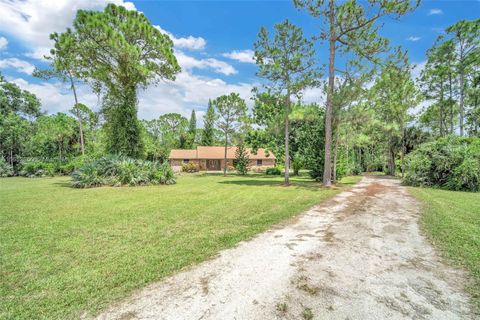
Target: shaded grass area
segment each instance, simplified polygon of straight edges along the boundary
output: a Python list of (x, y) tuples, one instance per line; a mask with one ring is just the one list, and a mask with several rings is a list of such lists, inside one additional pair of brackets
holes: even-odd
[(410, 188), (411, 193), (423, 203), (423, 214), (421, 220), (422, 226), (433, 243), (438, 246), (445, 255), (453, 260), (459, 265), (469, 270), (472, 277), (472, 283), (466, 288), (472, 296), (477, 312), (480, 312), (480, 193), (450, 191), (427, 188)]
[(80, 189), (69, 188), (69, 178), (0, 178), (0, 318), (5, 319), (68, 319), (95, 314), (112, 302), (128, 295), (131, 291), (213, 256), (219, 250), (230, 247), (265, 230), (270, 226), (290, 217), (330, 197), (358, 181), (361, 177), (347, 177), (337, 188), (325, 189), (305, 177), (292, 178), (292, 187), (281, 186), (282, 177), (251, 175), (245, 177), (194, 174), (180, 176), (176, 185), (162, 186)]

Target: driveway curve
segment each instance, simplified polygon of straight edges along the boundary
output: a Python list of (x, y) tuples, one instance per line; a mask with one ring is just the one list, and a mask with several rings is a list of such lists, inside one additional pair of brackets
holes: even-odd
[(131, 298), (112, 306), (97, 318), (99, 319), (336, 319), (473, 319), (467, 296), (463, 291), (465, 273), (449, 266), (421, 234), (418, 224), (420, 205), (397, 180), (378, 176), (366, 176), (356, 186), (313, 208), (289, 221), (238, 245), (234, 248), (222, 251), (217, 257), (138, 291)]

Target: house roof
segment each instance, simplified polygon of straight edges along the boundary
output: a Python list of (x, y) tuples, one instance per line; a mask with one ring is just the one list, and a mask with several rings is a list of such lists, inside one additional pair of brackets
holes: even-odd
[(195, 149), (172, 149), (170, 152), (169, 159), (196, 159), (197, 157), (197, 150)]
[[(169, 159), (224, 159), (224, 147), (218, 146), (198, 146), (197, 149), (174, 149), (170, 151)], [(275, 155), (271, 152), (267, 152), (264, 148), (259, 148), (255, 154), (254, 154), (250, 148), (246, 148), (249, 158), (253, 160), (260, 159), (276, 159)], [(227, 159), (235, 159), (235, 154), (238, 147), (227, 147)]]

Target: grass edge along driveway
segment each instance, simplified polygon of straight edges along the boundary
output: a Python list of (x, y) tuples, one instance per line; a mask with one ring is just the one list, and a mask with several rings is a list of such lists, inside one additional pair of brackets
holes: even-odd
[(0, 319), (68, 319), (94, 315), (114, 301), (128, 296), (132, 291), (213, 256), (219, 251), (266, 230), (272, 225), (294, 216), (310, 207), (327, 199), (360, 180), (360, 177), (348, 177), (338, 189), (326, 189), (305, 177), (292, 178), (293, 186), (286, 188), (281, 185), (282, 178), (254, 175), (243, 177), (193, 174), (180, 176), (176, 185), (161, 186), (79, 189), (70, 188), (68, 177), (44, 178), (0, 178)]
[(412, 195), (422, 203), (422, 215), (420, 220), (422, 228), (431, 242), (441, 250), (442, 254), (452, 260), (455, 264), (468, 270), (471, 276), (471, 283), (468, 284), (466, 290), (471, 294), (476, 313), (480, 315), (480, 193), (455, 191), (427, 188), (416, 188), (410, 187), (409, 189)]

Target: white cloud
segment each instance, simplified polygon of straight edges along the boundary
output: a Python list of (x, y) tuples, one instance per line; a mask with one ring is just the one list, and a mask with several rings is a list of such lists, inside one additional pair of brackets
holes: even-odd
[(249, 49), (240, 51), (235, 50), (233, 51), (228, 53), (224, 53), (223, 56), (231, 59), (246, 63), (255, 63), (254, 58), (254, 51)]
[(3, 69), (12, 68), (19, 72), (31, 75), (35, 68), (32, 64), (26, 61), (17, 59), (18, 58), (8, 58), (6, 59), (0, 59), (0, 69)]
[[(168, 112), (177, 112), (185, 116), (189, 116), (192, 109), (196, 110), (199, 124), (203, 123), (201, 117), (206, 109), (208, 100), (232, 92), (238, 92), (246, 101), (248, 105), (252, 107), (251, 90), (254, 84), (248, 83), (229, 83), (216, 77), (206, 77), (192, 74), (195, 69), (210, 70), (223, 75), (231, 75), (237, 73), (236, 69), (228, 63), (208, 56), (199, 58), (190, 56), (181, 51), (185, 49), (194, 50), (201, 50), (205, 48), (206, 42), (204, 38), (191, 36), (178, 38), (158, 27), (161, 30), (169, 35), (174, 43), (176, 56), (182, 68), (182, 72), (178, 74), (176, 81), (162, 81), (156, 86), (151, 86), (146, 90), (139, 92), (139, 117), (143, 119), (151, 119)], [(54, 0), (43, 0), (9, 1), (5, 2), (0, 0), (0, 11), (2, 15), (0, 22), (0, 31), (11, 35), (21, 42), (25, 43), (32, 51), (23, 54), (29, 58), (40, 59), (48, 53), (51, 46), (49, 34), (53, 32), (62, 32), (70, 26), (78, 9), (102, 10), (107, 2), (126, 3), (122, 0)], [(73, 106), (73, 95), (66, 85), (59, 82), (39, 82), (16, 77), (8, 79), (18, 84), (21, 88), (31, 91), (41, 100), (43, 109), (49, 113), (66, 112)], [(86, 84), (79, 84), (78, 89), (80, 101), (97, 110), (99, 106), (98, 98)], [(10, 68), (14, 67), (25, 73), (31, 73), (34, 67), (30, 63), (12, 57), (1, 63)], [(135, 9), (132, 3), (129, 9)]]
[(192, 37), (194, 36), (182, 37), (178, 38), (176, 37), (171, 33), (163, 29), (160, 26), (156, 25), (154, 26), (163, 33), (167, 34), (170, 38), (174, 44), (175, 47), (178, 48), (194, 50), (200, 50), (204, 49), (206, 45), (206, 41), (204, 38), (200, 37)]
[[(150, 86), (146, 90), (139, 92), (139, 107), (138, 114), (140, 119), (151, 119), (159, 117), (162, 114), (173, 112), (179, 113), (187, 117), (190, 115), (192, 109), (196, 109), (198, 124), (200, 127), (203, 122), (202, 117), (207, 106), (209, 99), (213, 99), (221, 95), (233, 92), (239, 93), (242, 98), (246, 100), (248, 106), (252, 108), (251, 91), (254, 85), (247, 83), (231, 84), (217, 78), (203, 77), (194, 75), (183, 70), (177, 77), (176, 81), (165, 81), (161, 82), (156, 86)], [(36, 94), (41, 101), (42, 105), (42, 109), (46, 110), (50, 114), (58, 112), (67, 112), (72, 107), (74, 102), (72, 93), (65, 85), (59, 82), (49, 83), (51, 82), (33, 83), (21, 78), (9, 79), (7, 80), (14, 82), (22, 88)], [(78, 84), (77, 89), (80, 102), (84, 103), (95, 110), (99, 109), (100, 104), (96, 95), (91, 91), (89, 87), (83, 84)]]
[(193, 68), (204, 69), (213, 69), (216, 73), (220, 73), (225, 75), (229, 75), (236, 74), (237, 70), (229, 64), (223, 61), (212, 58), (202, 59), (198, 59), (194, 57), (187, 55), (180, 51), (176, 51), (175, 55), (180, 66), (185, 70), (192, 70)]
[(4, 37), (0, 37), (0, 51), (1, 51), (7, 48), (8, 44), (8, 40)]
[(411, 75), (414, 80), (415, 80), (418, 78), (425, 67), (426, 63), (426, 61), (421, 61), (423, 62), (414, 63), (415, 65), (413, 69), (412, 70)]
[(95, 10), (102, 10), (109, 3), (113, 3), (124, 6), (130, 10), (136, 10), (133, 3), (120, 0), (90, 0), (86, 1), (78, 0), (24, 0), (26, 1), (15, 0), (11, 1), (0, 1), (0, 10), (2, 17), (0, 20), (0, 31), (7, 33), (18, 39), (26, 44), (35, 51), (40, 50), (47, 53), (51, 46), (51, 41), (48, 36), (54, 32), (62, 32), (71, 25), (78, 9)]
[[(74, 104), (74, 98), (72, 92), (66, 88), (66, 86), (59, 82), (51, 83), (46, 82), (40, 83), (31, 83), (21, 78), (12, 79), (11, 81), (17, 84), (21, 88), (29, 91), (35, 94), (40, 100), (42, 104), (42, 109), (47, 111), (48, 114), (60, 112), (68, 113)], [(81, 102), (94, 109), (98, 109), (98, 99), (96, 95), (92, 93), (88, 87), (84, 85), (79, 85), (77, 88), (79, 97)]]
[(443, 13), (444, 12), (440, 9), (436, 8), (432, 9), (430, 9), (428, 13), (428, 15), (442, 15)]
[(32, 51), (25, 53), (25, 57), (26, 56), (30, 58), (38, 60), (47, 61), (45, 58), (45, 56), (49, 56), (50, 54), (50, 49), (46, 47), (40, 47), (38, 48), (37, 48)]
[(408, 41), (410, 41), (415, 42), (420, 40), (421, 38), (422, 37), (415, 36), (411, 36), (405, 39)]
[(197, 110), (197, 120), (208, 105), (208, 99), (213, 99), (219, 96), (233, 92), (237, 92), (246, 101), (248, 106), (252, 106), (251, 100), (253, 84), (246, 83), (230, 84), (220, 79), (194, 75), (183, 70), (177, 77), (175, 82), (170, 81), (161, 83), (156, 86), (152, 86), (140, 93), (139, 102), (139, 117), (146, 119), (150, 119), (155, 118), (164, 113), (176, 112), (188, 117), (192, 109)]

